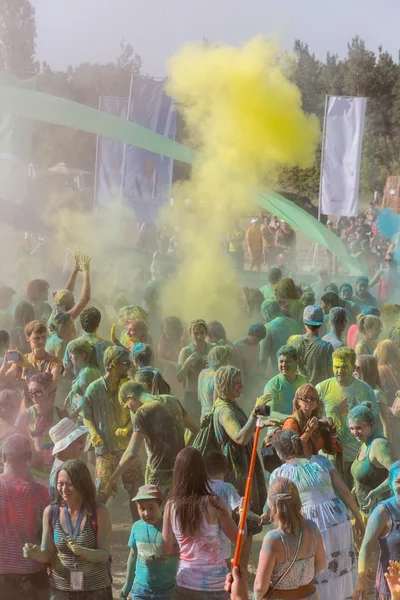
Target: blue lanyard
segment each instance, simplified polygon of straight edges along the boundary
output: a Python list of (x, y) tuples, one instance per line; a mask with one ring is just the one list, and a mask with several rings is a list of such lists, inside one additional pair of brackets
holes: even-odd
[(64, 507), (64, 512), (69, 536), (71, 536), (75, 539), (77, 538), (82, 520), (84, 512), (84, 507), (82, 506), (80, 510), (74, 531), (72, 531), (72, 525), (70, 517), (68, 511), (68, 507), (66, 504)]

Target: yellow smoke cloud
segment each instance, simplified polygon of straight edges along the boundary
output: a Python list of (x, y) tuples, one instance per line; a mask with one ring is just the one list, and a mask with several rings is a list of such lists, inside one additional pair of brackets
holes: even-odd
[(300, 93), (284, 74), (284, 60), (274, 44), (259, 36), (242, 47), (187, 45), (169, 61), (169, 93), (176, 99), (187, 126), (189, 142), (198, 152), (190, 180), (174, 190), (174, 207), (167, 218), (180, 228), (180, 239), (185, 257), (174, 279), (167, 284), (163, 294), (163, 314), (175, 314), (187, 321), (195, 317), (221, 320), (229, 331), (239, 333), (243, 326), (243, 310), (238, 282), (221, 244), (224, 237), (236, 218), (242, 214), (248, 214), (253, 209), (258, 188), (265, 183), (272, 185), (278, 168), (283, 165), (308, 167), (313, 163), (319, 132), (318, 118), (303, 114)]

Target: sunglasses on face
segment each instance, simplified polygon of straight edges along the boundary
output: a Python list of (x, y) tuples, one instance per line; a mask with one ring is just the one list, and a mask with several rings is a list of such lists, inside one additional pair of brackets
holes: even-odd
[(318, 398), (314, 397), (302, 397), (298, 399), (303, 402), (308, 403), (317, 402), (318, 400)]
[(42, 397), (44, 392), (41, 390), (28, 390), (28, 395), (31, 397)]

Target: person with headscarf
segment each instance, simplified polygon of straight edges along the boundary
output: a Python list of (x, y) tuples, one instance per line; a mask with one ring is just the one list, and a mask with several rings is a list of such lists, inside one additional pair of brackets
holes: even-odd
[(266, 374), (270, 363), (270, 372), (275, 374), (278, 369), (277, 351), (286, 344), (288, 339), (293, 335), (302, 334), (303, 330), (300, 324), (295, 320), (282, 314), (281, 306), (274, 300), (265, 300), (261, 306), (261, 313), (265, 324), (266, 336), (260, 343), (260, 364)]
[[(92, 445), (95, 449), (96, 461), (96, 492), (99, 499), (104, 499), (105, 490), (108, 482), (129, 442), (128, 436), (129, 432), (130, 415), (129, 410), (121, 405), (118, 398), (119, 388), (126, 379), (131, 364), (128, 350), (117, 346), (112, 346), (106, 349), (104, 356), (104, 363), (106, 374), (90, 384), (86, 391), (83, 406), (84, 425), (88, 427)], [(134, 465), (123, 474), (122, 480), (130, 499), (134, 496), (141, 482), (141, 473), (138, 465)], [(116, 484), (111, 491), (116, 495)], [(135, 506), (131, 503), (131, 509), (135, 510)]]
[[(69, 314), (73, 320), (77, 319), (90, 300), (90, 257), (81, 253), (75, 253), (75, 267), (64, 289), (59, 289), (53, 293), (54, 308), (47, 322), (49, 329), (55, 316), (61, 312), (65, 312)], [(83, 271), (83, 281), (81, 294), (79, 299), (76, 303), (73, 294), (76, 281), (79, 271)]]

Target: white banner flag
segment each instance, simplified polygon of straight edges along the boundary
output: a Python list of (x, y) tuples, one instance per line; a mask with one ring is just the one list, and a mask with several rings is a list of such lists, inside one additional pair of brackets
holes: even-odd
[(331, 96), (328, 100), (325, 125), (325, 134), (323, 142), (323, 154), (321, 174), (320, 201), (321, 213), (326, 215), (345, 216), (356, 216), (358, 211), (359, 180), (362, 143), (367, 98), (353, 97), (343, 97)]

